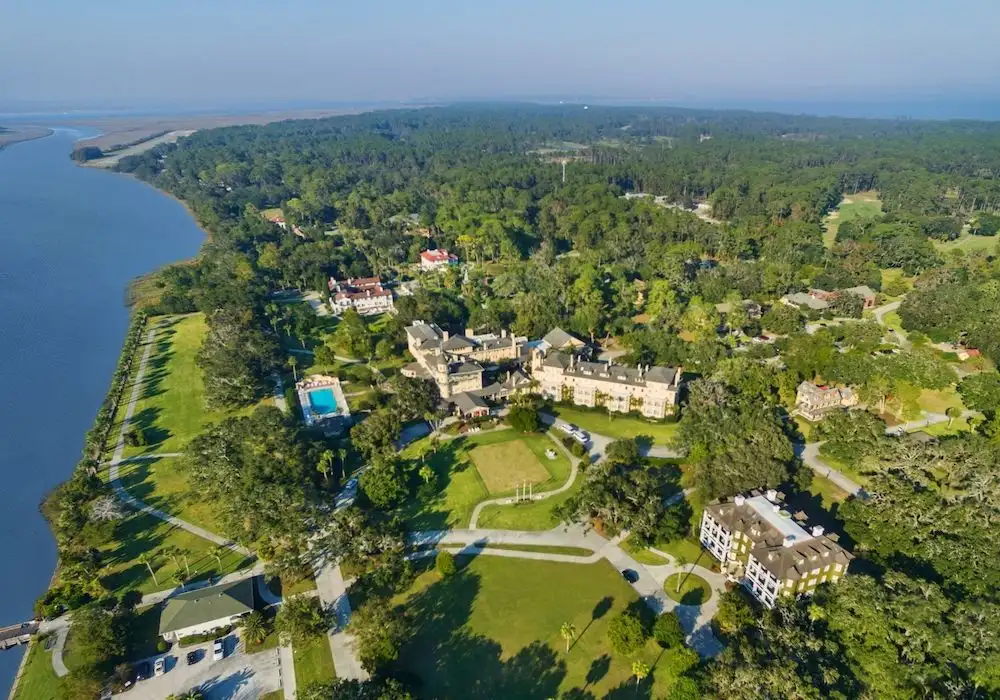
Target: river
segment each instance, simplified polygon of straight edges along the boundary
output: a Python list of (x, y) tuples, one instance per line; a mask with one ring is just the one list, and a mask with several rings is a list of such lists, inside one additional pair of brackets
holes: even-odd
[[(77, 166), (68, 158), (73, 143), (82, 133), (60, 128), (51, 137), (12, 145), (0, 153), (0, 458), (0, 626), (31, 619), (33, 602), (46, 588), (55, 566), (56, 552), (53, 538), (37, 507), (45, 494), (68, 476), (80, 456), (82, 441), (106, 392), (130, 317), (123, 301), (129, 280), (165, 264), (196, 254), (204, 235), (182, 205), (151, 187), (125, 176)], [(0, 652), (0, 699), (12, 682), (23, 651)]]

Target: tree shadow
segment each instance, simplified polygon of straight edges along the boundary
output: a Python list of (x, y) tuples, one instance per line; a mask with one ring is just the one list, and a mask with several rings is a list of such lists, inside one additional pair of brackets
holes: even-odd
[(610, 669), (611, 662), (611, 658), (608, 654), (604, 654), (593, 660), (589, 668), (585, 678), (586, 683), (584, 689), (592, 685), (599, 683), (607, 674)]
[[(808, 515), (807, 528), (816, 525), (822, 526), (827, 533), (833, 532), (838, 534), (840, 544), (853, 550), (855, 543), (844, 530), (844, 521), (840, 516), (841, 503), (834, 503), (829, 508), (824, 505), (822, 497), (807, 491), (801, 491), (786, 497), (784, 508), (794, 514), (801, 512)], [(854, 496), (850, 496), (848, 500), (853, 500)]]
[(480, 590), (480, 580), (478, 575), (464, 567), (455, 574), (442, 580), (410, 598), (406, 605), (408, 614), (414, 622), (414, 634), (400, 652), (399, 667), (400, 675), (417, 677), (426, 697), (484, 700), (495, 698), (544, 698), (556, 696), (560, 684), (566, 673), (565, 664), (550, 646), (537, 641), (521, 649), (504, 661), (504, 650), (496, 641), (474, 633), (467, 627), (473, 604)]
[(571, 650), (587, 632), (595, 621), (599, 620), (605, 616), (611, 609), (614, 602), (614, 598), (610, 596), (605, 596), (596, 603), (592, 611), (591, 617), (586, 626), (574, 639), (570, 647)]
[[(447, 497), (446, 493), (454, 474), (459, 474), (472, 467), (471, 463), (464, 459), (466, 438), (457, 438), (451, 440), (443, 441), (435, 452), (427, 457), (426, 463), (435, 473), (434, 492), (429, 496), (424, 492), (424, 498), (415, 497), (410, 509), (412, 514), (408, 521), (413, 530), (439, 530), (448, 528), (449, 512), (446, 505)], [(424, 462), (419, 459), (414, 459), (409, 462), (410, 485), (411, 491), (419, 490), (422, 481), (419, 471)]]

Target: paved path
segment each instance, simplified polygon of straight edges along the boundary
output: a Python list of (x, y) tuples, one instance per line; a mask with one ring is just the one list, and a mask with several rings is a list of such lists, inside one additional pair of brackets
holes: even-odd
[[(140, 463), (146, 461), (153, 461), (165, 458), (180, 458), (184, 456), (184, 453), (178, 452), (167, 452), (163, 453), (152, 453), (143, 455), (139, 455), (121, 459), (118, 463), (121, 465), (135, 463)], [(108, 466), (112, 464), (112, 461), (102, 462), (102, 466)]]
[(337, 678), (364, 680), (368, 678), (368, 674), (362, 667), (355, 650), (354, 636), (346, 631), (351, 615), (351, 609), (345, 582), (339, 565), (332, 567), (325, 557), (316, 563), (315, 570), (316, 584), (320, 600), (324, 607), (332, 612), (336, 620), (336, 626), (328, 632), (328, 638)]
[(120, 470), (125, 444), (125, 439), (142, 387), (143, 381), (156, 332), (156, 327), (148, 331), (146, 338), (146, 346), (141, 357), (130, 397), (119, 433), (119, 438), (109, 468), (110, 481), (118, 497), (135, 509), (149, 514), (221, 546), (225, 546), (245, 556), (252, 556), (252, 552), (248, 549), (232, 542), (209, 531), (156, 509), (133, 497), (120, 483)]
[[(620, 570), (630, 569), (638, 576), (632, 586), (650, 608), (658, 614), (675, 611), (686, 632), (689, 645), (704, 657), (716, 656), (723, 647), (715, 637), (708, 623), (717, 610), (719, 597), (724, 591), (725, 577), (702, 567), (693, 567), (694, 571), (712, 586), (714, 594), (706, 604), (699, 606), (681, 605), (670, 599), (663, 590), (663, 583), (670, 574), (692, 569), (678, 566), (674, 563), (662, 566), (644, 566), (619, 547), (623, 535), (608, 541), (592, 530), (579, 525), (571, 525), (547, 531), (535, 532), (492, 529), (475, 529), (415, 532), (410, 535), (411, 543), (459, 553), (582, 564), (593, 563), (603, 558)], [(595, 554), (585, 557), (554, 553), (487, 549), (486, 544), (582, 547), (591, 549)], [(418, 556), (431, 556), (434, 550), (430, 550)]]
[(297, 685), (294, 670), (294, 660), (291, 642), (283, 639), (281, 645), (278, 650), (279, 654), (279, 666), (282, 691), (285, 700), (296, 700)]
[(884, 317), (889, 313), (894, 312), (900, 307), (902, 300), (883, 305), (872, 310), (873, 315), (877, 322), (886, 327), (890, 335), (894, 337), (901, 348), (908, 350), (912, 348), (912, 343), (908, 339), (905, 334), (899, 332), (894, 329), (889, 329), (886, 325)]
[[(588, 431), (589, 437), (589, 445), (592, 462), (596, 462), (603, 459), (609, 445), (618, 439)], [(648, 445), (640, 445), (639, 450), (641, 455), (656, 458), (676, 458), (682, 455), (678, 452), (666, 446)], [(558, 428), (569, 424), (568, 422), (557, 418), (552, 415), (543, 412), (539, 414), (542, 423)]]
[(53, 668), (56, 675), (61, 678), (67, 675), (69, 671), (65, 664), (63, 656), (65, 648), (65, 645), (70, 627), (67, 619), (66, 624), (58, 628), (55, 632), (56, 636), (56, 640), (52, 650), (51, 659)]
[(816, 473), (827, 478), (841, 489), (852, 495), (861, 496), (865, 493), (863, 487), (838, 470), (828, 465), (820, 458), (819, 451), (823, 442), (816, 442), (807, 444), (797, 443), (792, 444), (796, 454), (804, 463)]
[(275, 383), (274, 396), (275, 405), (281, 412), (286, 413), (288, 412), (287, 402), (284, 395), (284, 386), (283, 381), (279, 373), (276, 372), (271, 375)]
[[(574, 457), (556, 437), (550, 433), (546, 433), (548, 436), (570, 461), (571, 465), (571, 471), (566, 481), (562, 486), (550, 491), (533, 494), (532, 500), (542, 500), (565, 492), (572, 487), (578, 475), (580, 460)], [(483, 508), (490, 505), (508, 505), (513, 504), (513, 498), (508, 497), (485, 500), (480, 502), (476, 505), (470, 518), (469, 529), (476, 530), (480, 515)]]

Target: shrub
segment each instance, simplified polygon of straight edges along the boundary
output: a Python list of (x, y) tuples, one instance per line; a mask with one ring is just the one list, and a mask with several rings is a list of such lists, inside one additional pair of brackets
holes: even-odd
[(541, 425), (538, 410), (533, 408), (525, 406), (513, 406), (509, 411), (507, 418), (507, 423), (520, 432), (525, 433), (537, 432)]
[(612, 620), (609, 625), (608, 636), (613, 650), (617, 653), (628, 656), (635, 654), (645, 643), (647, 639), (647, 633), (645, 627), (639, 617), (633, 612), (625, 611)]
[(157, 641), (156, 648), (158, 653), (163, 653), (167, 651), (169, 647), (166, 641), (162, 638)]
[(572, 444), (569, 448), (570, 451), (575, 457), (580, 458), (587, 454), (586, 448), (581, 444), (575, 440), (572, 440)]
[(456, 573), (457, 569), (454, 556), (449, 551), (440, 551), (437, 555), (435, 561), (435, 568), (442, 576), (447, 577)]
[(659, 644), (662, 648), (672, 648), (680, 645), (683, 641), (685, 636), (684, 631), (677, 616), (672, 612), (668, 612), (659, 616), (656, 620), (654, 624), (652, 636)]

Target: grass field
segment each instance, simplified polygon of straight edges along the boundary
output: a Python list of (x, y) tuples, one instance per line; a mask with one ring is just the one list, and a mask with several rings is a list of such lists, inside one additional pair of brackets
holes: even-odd
[[(459, 557), (460, 571), (444, 580), (433, 570), (421, 575), (407, 593), (395, 599), (406, 607), (414, 622), (414, 637), (400, 650), (399, 671), (419, 677), (422, 697), (484, 699), (568, 697), (575, 688), (580, 697), (666, 697), (677, 677), (696, 663), (698, 657), (687, 648), (662, 652), (652, 641), (637, 655), (653, 669), (637, 692), (631, 672), (632, 659), (613, 654), (606, 635), (611, 619), (630, 606), (642, 606), (635, 592), (607, 561), (586, 565), (525, 560), (517, 561), (485, 556), (471, 558)], [(577, 634), (568, 652), (559, 631), (562, 624), (568, 622), (575, 626)]]
[[(513, 486), (505, 493), (491, 493), (477, 470), (471, 453), (481, 446), (514, 443), (522, 443), (548, 472), (548, 479), (534, 485), (537, 491), (552, 489), (564, 483), (570, 472), (570, 461), (545, 434), (524, 435), (509, 429), (443, 441), (435, 454), (428, 457), (427, 463), (437, 474), (437, 492), (428, 499), (414, 498), (401, 509), (400, 514), (410, 528), (423, 530), (453, 527), (466, 527), (476, 504), (491, 497), (514, 494)], [(416, 459), (419, 442), (410, 445), (402, 452), (403, 459)], [(546, 449), (557, 449), (557, 458), (551, 461), (544, 455)], [(551, 507), (545, 500), (537, 503), (547, 509)], [(522, 508), (534, 508), (534, 504)]]
[(579, 547), (551, 545), (553, 546), (541, 545), (519, 544), (499, 544), (487, 543), (487, 549), (493, 549), (513, 551), (545, 553), (584, 557), (590, 557), (594, 552), (590, 549)]
[[(159, 324), (133, 417), (133, 424), (143, 429), (149, 444), (144, 447), (126, 447), (125, 456), (150, 453), (182, 451), (187, 443), (211, 424), (236, 413), (247, 414), (252, 408), (234, 412), (208, 409), (205, 403), (205, 389), (202, 372), (195, 359), (208, 329), (203, 314), (192, 314), (187, 316), (153, 317), (149, 323), (151, 328)], [(124, 412), (134, 384), (130, 382), (118, 416), (118, 425), (124, 417)], [(141, 355), (147, 346), (143, 342), (137, 351)], [(260, 403), (273, 403), (268, 397)], [(113, 435), (117, 438), (117, 426)]]
[(670, 564), (668, 560), (650, 551), (646, 546), (632, 540), (631, 536), (621, 542), (621, 548), (641, 564), (654, 566)]
[(693, 536), (685, 538), (673, 540), (669, 542), (656, 542), (653, 546), (657, 549), (666, 553), (672, 556), (678, 561), (690, 564), (696, 562), (700, 565), (708, 567), (715, 559), (703, 549), (700, 543)]
[(553, 513), (553, 509), (561, 505), (578, 492), (583, 479), (579, 475), (573, 485), (566, 491), (546, 499), (514, 505), (494, 505), (486, 506), (482, 509), (477, 525), (483, 528), (529, 530), (535, 531), (552, 529), (560, 524), (560, 520)]
[(673, 600), (686, 605), (700, 605), (708, 601), (712, 595), (711, 586), (697, 574), (686, 572), (673, 574), (664, 581), (664, 591)]
[[(253, 561), (228, 550), (221, 557), (221, 568), (212, 553), (215, 545), (211, 542), (145, 513), (136, 513), (117, 524), (112, 542), (100, 549), (106, 565), (100, 577), (105, 586), (112, 591), (124, 591), (134, 588), (145, 594), (178, 586), (173, 576), (185, 568), (182, 558), (173, 559), (163, 554), (174, 549), (187, 553), (187, 563), (191, 572), (191, 581), (227, 574), (250, 565)], [(144, 554), (149, 558), (157, 579), (151, 577), (146, 566), (139, 558)]]
[(945, 413), (948, 408), (957, 408), (962, 411), (966, 409), (956, 388), (953, 386), (943, 390), (923, 390), (920, 395), (918, 400), (920, 407), (924, 410), (935, 413)]
[(978, 251), (984, 251), (990, 253), (996, 253), (1000, 247), (1000, 235), (988, 236), (977, 236), (969, 234), (963, 230), (963, 232), (960, 237), (952, 241), (942, 241), (932, 240), (934, 247), (940, 252), (946, 254), (956, 250), (959, 250), (966, 253)]
[(842, 489), (827, 478), (815, 473), (808, 491), (814, 495), (820, 498), (824, 508), (831, 509), (834, 504), (846, 500), (850, 494)]
[(212, 504), (197, 498), (197, 489), (190, 484), (186, 475), (180, 468), (180, 460), (176, 458), (161, 458), (161, 459), (122, 464), (120, 468), (120, 481), (130, 494), (151, 506), (218, 534), (224, 535), (224, 529), (215, 514)]
[(31, 643), (27, 652), (28, 656), (17, 690), (12, 696), (12, 700), (54, 700), (61, 697), (59, 679), (56, 675), (51, 662), (51, 653), (43, 648), (44, 642), (36, 641)]
[(327, 682), (336, 678), (331, 652), (328, 639), (325, 635), (317, 635), (305, 644), (293, 645), (293, 655), (296, 684), (300, 689), (313, 682)]
[(478, 446), (468, 452), (490, 495), (510, 491), (523, 484), (539, 484), (549, 480), (550, 475), (524, 441), (517, 440)]
[(574, 424), (587, 431), (614, 438), (633, 438), (644, 436), (652, 439), (654, 444), (663, 445), (668, 444), (677, 434), (678, 424), (650, 421), (632, 416), (609, 414), (605, 411), (593, 410), (562, 405), (554, 405), (551, 412), (566, 422)]
[(868, 218), (876, 216), (882, 213), (882, 203), (877, 192), (873, 191), (868, 191), (850, 195), (845, 195), (838, 208), (828, 214), (824, 219), (825, 230), (824, 237), (824, 243), (827, 248), (832, 247), (836, 240), (837, 231), (843, 222), (861, 218)]

